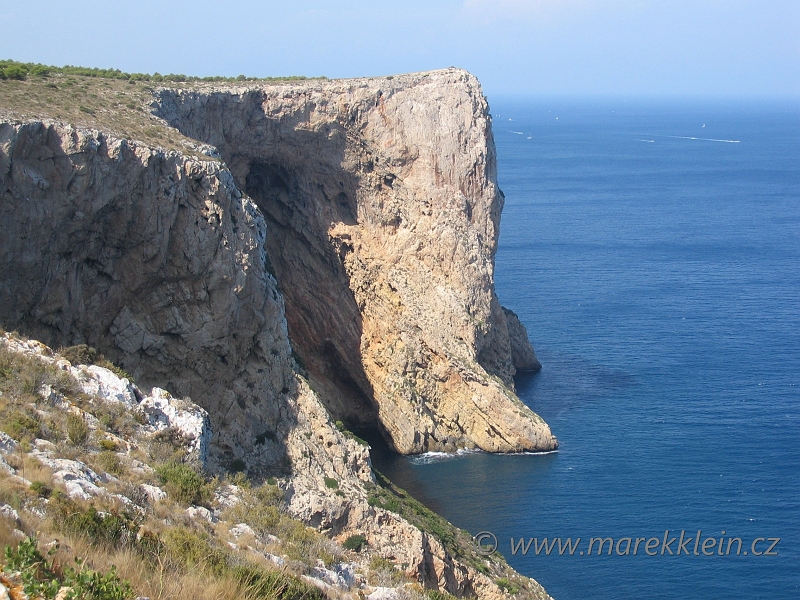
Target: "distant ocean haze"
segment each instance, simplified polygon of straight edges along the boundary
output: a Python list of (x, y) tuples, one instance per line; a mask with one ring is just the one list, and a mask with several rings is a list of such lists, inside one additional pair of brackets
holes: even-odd
[[(475, 533), (491, 531), (512, 567), (539, 580), (557, 600), (617, 599), (800, 598), (800, 125), (800, 107), (795, 103), (696, 101), (570, 101), (554, 99), (491, 99), (501, 189), (505, 196), (495, 282), (501, 302), (518, 313), (544, 367), (539, 374), (518, 377), (518, 395), (548, 421), (561, 444), (559, 452), (541, 456), (497, 456), (480, 453), (399, 457), (377, 450), (376, 466), (454, 523)], [(604, 538), (693, 536), (702, 531), (697, 554), (645, 554), (596, 553), (511, 553), (510, 539), (579, 538)], [(742, 538), (742, 553), (734, 540), (730, 553), (702, 555), (702, 542), (708, 538)], [(751, 547), (763, 552), (771, 544), (757, 539), (780, 538), (773, 555), (752, 556)]]

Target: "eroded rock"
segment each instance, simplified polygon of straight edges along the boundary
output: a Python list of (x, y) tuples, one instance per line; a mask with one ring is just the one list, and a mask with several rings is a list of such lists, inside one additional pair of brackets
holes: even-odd
[(310, 82), (245, 88), (210, 87), (202, 90), (161, 90), (155, 108), (157, 114), (187, 135), (214, 145), (230, 167), (237, 185), (254, 199), (270, 227), (265, 246), (286, 300), (286, 313), (291, 339), (325, 405), (334, 416), (355, 425), (378, 426), (397, 450), (404, 453), (477, 447), (491, 451), (552, 450), (557, 444), (546, 424), (514, 396), (511, 377), (515, 373), (511, 336), (523, 369), (529, 367), (526, 337), (511, 332), (493, 289), (493, 270), (503, 198), (496, 181), (496, 160), (488, 107), (476, 79), (460, 69), (448, 70), (386, 78)]
[(139, 406), (144, 412), (148, 419), (150, 425), (158, 431), (163, 431), (170, 428), (178, 430), (185, 438), (189, 451), (196, 454), (201, 463), (206, 464), (212, 432), (208, 412), (188, 400), (177, 399), (165, 390), (154, 387), (149, 395), (143, 399)]

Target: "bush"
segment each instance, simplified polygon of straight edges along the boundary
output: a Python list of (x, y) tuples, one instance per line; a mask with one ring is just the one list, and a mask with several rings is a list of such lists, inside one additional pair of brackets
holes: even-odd
[(18, 80), (22, 80), (26, 79), (27, 74), (27, 70), (23, 66), (14, 65), (6, 67), (3, 71), (3, 78), (6, 79)]
[(42, 556), (37, 547), (37, 542), (33, 537), (20, 541), (16, 548), (6, 545), (4, 552), (6, 569), (13, 572), (18, 572), (22, 582), (23, 590), (27, 597), (46, 598), (55, 598), (61, 588), (70, 588), (70, 592), (65, 597), (86, 600), (125, 600), (134, 596), (129, 583), (119, 579), (114, 566), (105, 574), (84, 568), (82, 561), (76, 558), (77, 570), (71, 567), (56, 568)]
[(346, 428), (345, 424), (341, 420), (337, 420), (335, 423), (336, 428), (346, 436), (349, 439), (353, 440), (363, 446), (369, 446), (368, 442), (358, 436)]
[(253, 598), (275, 600), (324, 600), (326, 596), (318, 589), (312, 585), (280, 571), (267, 570), (251, 564), (237, 566), (232, 569), (234, 576), (245, 589), (247, 598)]
[(117, 455), (112, 451), (104, 450), (98, 454), (95, 460), (96, 464), (103, 470), (116, 476), (122, 476), (125, 472), (125, 468)]
[(54, 493), (48, 506), (48, 510), (52, 516), (56, 527), (64, 533), (81, 537), (96, 545), (115, 547), (135, 540), (138, 524), (127, 515), (115, 512), (99, 512), (94, 506), (84, 507), (63, 495)]
[(343, 544), (343, 547), (348, 550), (359, 552), (367, 546), (367, 540), (363, 535), (357, 534), (358, 535), (353, 535), (347, 538)]
[(239, 503), (227, 509), (225, 518), (237, 522), (245, 523), (251, 527), (260, 535), (274, 533), (282, 519), (280, 508), (283, 502), (284, 495), (281, 489), (273, 485), (263, 485), (255, 489), (245, 490)]
[(277, 536), (285, 542), (283, 549), (287, 556), (295, 560), (303, 561), (307, 564), (314, 564), (318, 559), (327, 565), (333, 564), (337, 558), (336, 554), (338, 549), (332, 541), (326, 538), (313, 529), (297, 521), (284, 517), (275, 529)]
[(168, 553), (182, 564), (189, 568), (199, 568), (207, 571), (217, 576), (222, 575), (227, 569), (227, 557), (224, 551), (212, 547), (206, 537), (197, 534), (181, 526), (167, 530), (162, 536), (162, 541)]
[(175, 83), (204, 81), (205, 82), (279, 81), (301, 81), (309, 79), (326, 79), (326, 77), (309, 78), (304, 76), (272, 77), (257, 78), (241, 75), (234, 77), (211, 76), (207, 77), (187, 76), (183, 74), (169, 74), (163, 75), (157, 72), (151, 75), (144, 73), (129, 73), (116, 69), (91, 68), (67, 65), (63, 67), (49, 66), (31, 63), (22, 63), (3, 59), (0, 63), (0, 79), (25, 79), (27, 75), (47, 76), (53, 74), (60, 74), (96, 78), (126, 80), (132, 84), (139, 82), (171, 82)]
[(188, 446), (191, 442), (192, 438), (185, 436), (181, 430), (175, 427), (170, 427), (154, 434), (152, 437), (148, 447), (148, 452), (152, 460), (170, 464), (179, 463), (182, 459), (186, 457)]
[(168, 530), (162, 534), (163, 547), (170, 558), (190, 570), (197, 569), (218, 577), (230, 575), (245, 588), (245, 598), (261, 598), (269, 600), (325, 600), (324, 594), (315, 587), (286, 573), (275, 570), (268, 570), (247, 561), (234, 561), (227, 550), (213, 547), (206, 536), (195, 533), (183, 527), (177, 527)]
[(27, 440), (28, 441), (38, 437), (40, 432), (40, 426), (39, 421), (24, 413), (19, 411), (14, 411), (4, 419), (2, 429), (13, 438), (19, 441)]
[(66, 426), (67, 438), (70, 443), (77, 446), (80, 446), (84, 444), (88, 438), (89, 433), (89, 429), (84, 418), (82, 416), (72, 413), (68, 413), (66, 420)]
[(371, 585), (394, 587), (409, 581), (405, 574), (398, 570), (392, 562), (380, 556), (374, 556), (370, 558), (369, 569), (374, 572), (374, 576), (369, 576), (369, 581)]
[(330, 489), (338, 489), (339, 485), (338, 481), (337, 480), (333, 478), (325, 477), (324, 479), (326, 487)]
[[(113, 564), (106, 574), (86, 569), (77, 570), (70, 568), (64, 569), (63, 586), (71, 589), (73, 595), (67, 597), (77, 598), (89, 600), (124, 600), (134, 597), (130, 584), (126, 581), (120, 580), (116, 573), (116, 568)], [(76, 557), (76, 562), (81, 565), (80, 561)]]
[(508, 593), (512, 595), (516, 594), (519, 590), (519, 587), (514, 584), (507, 578), (498, 578), (495, 582), (499, 588)]
[(425, 590), (425, 596), (430, 600), (456, 600), (456, 597), (446, 592), (442, 592), (438, 590)]
[(49, 498), (53, 490), (49, 486), (44, 483), (40, 481), (35, 481), (31, 483), (30, 488), (36, 495), (42, 498)]
[[(437, 538), (450, 553), (483, 574), (489, 573), (485, 558), (476, 554), (471, 536), (466, 532), (453, 526), (442, 517), (433, 512), (411, 496), (405, 491), (395, 485), (379, 472), (375, 471), (376, 480), (379, 484), (371, 488), (368, 500), (369, 505), (378, 507), (395, 512), (423, 531)], [(492, 556), (493, 561), (505, 561), (501, 555), (497, 554)]]
[(17, 404), (26, 404), (40, 401), (39, 392), (42, 386), (46, 384), (51, 386), (56, 392), (66, 396), (74, 394), (78, 388), (77, 383), (70, 374), (42, 361), (37, 358), (8, 350), (5, 346), (0, 345), (0, 390), (4, 397)]
[(81, 344), (73, 346), (60, 349), (59, 354), (64, 358), (74, 365), (93, 365), (100, 355), (96, 349), (85, 344)]
[[(59, 353), (64, 358), (74, 365), (95, 365), (112, 371), (117, 377), (128, 379), (132, 381), (132, 377), (123, 370), (115, 365), (96, 349), (85, 344), (81, 344), (60, 349)], [(87, 113), (94, 114), (94, 110), (83, 106), (79, 106), (79, 110)]]
[(169, 497), (180, 504), (186, 505), (193, 504), (199, 504), (207, 500), (209, 492), (202, 476), (190, 466), (183, 464), (169, 463), (156, 467), (156, 472)]
[(113, 452), (117, 450), (117, 444), (113, 440), (101, 439), (98, 444), (101, 450)]

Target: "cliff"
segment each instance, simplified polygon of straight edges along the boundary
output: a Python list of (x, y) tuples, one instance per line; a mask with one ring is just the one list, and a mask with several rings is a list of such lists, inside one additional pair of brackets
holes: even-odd
[(449, 70), (390, 78), (311, 82), (256, 88), (160, 89), (153, 111), (187, 136), (213, 145), (230, 168), (237, 185), (255, 201), (268, 223), (267, 251), (285, 299), (290, 338), (316, 388), (334, 417), (354, 426), (378, 426), (393, 446), (402, 453), (477, 447), (491, 451), (551, 450), (557, 445), (546, 424), (514, 396), (512, 377), (517, 367), (538, 367), (524, 331), (514, 315), (512, 328), (494, 293), (493, 272), (503, 197), (496, 184), (496, 161), (488, 109), (476, 79), (462, 70)]
[[(8, 113), (0, 123), (0, 323), (57, 346), (85, 343), (99, 348), (144, 387), (158, 386), (191, 398), (209, 412), (213, 432), (208, 467), (219, 471), (245, 465), (252, 476), (276, 476), (285, 481), (291, 514), (334, 536), (361, 531), (377, 554), (393, 558), (424, 585), (463, 595), (489, 597), (502, 593), (492, 580), (508, 568), (492, 562), (487, 574), (396, 513), (371, 503), (376, 488), (367, 449), (333, 425), (337, 419), (352, 427), (375, 427), (401, 453), (478, 447), (490, 451), (551, 450), (558, 444), (545, 423), (513, 395), (514, 370), (539, 367), (521, 323), (498, 303), (493, 284), (493, 263), (503, 198), (496, 184), (495, 156), (488, 109), (476, 79), (462, 70), (449, 70), (390, 78), (300, 82), (242, 87), (195, 84), (184, 89), (155, 89), (143, 126), (148, 142), (133, 141), (106, 124), (113, 107), (78, 127), (48, 118), (46, 107), (35, 114)], [(329, 479), (336, 479), (339, 495), (326, 486)]]

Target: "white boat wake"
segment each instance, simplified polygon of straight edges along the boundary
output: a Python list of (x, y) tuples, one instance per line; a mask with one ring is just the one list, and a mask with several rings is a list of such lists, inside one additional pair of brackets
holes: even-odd
[(727, 143), (740, 143), (740, 140), (713, 139), (711, 138), (702, 138), (687, 136), (663, 136), (665, 137), (677, 139), (682, 139), (702, 141), (707, 141)]

